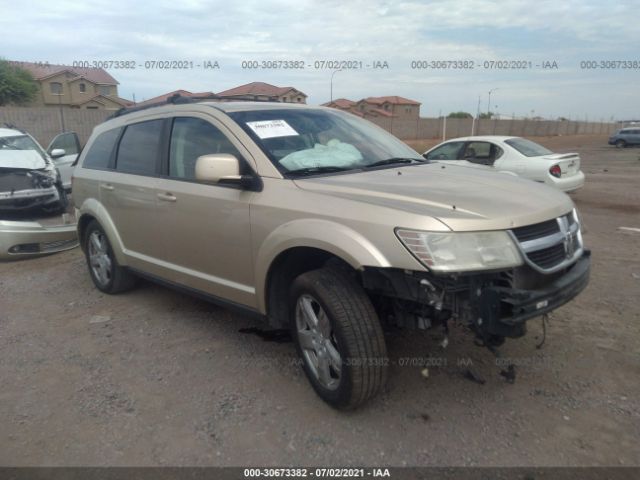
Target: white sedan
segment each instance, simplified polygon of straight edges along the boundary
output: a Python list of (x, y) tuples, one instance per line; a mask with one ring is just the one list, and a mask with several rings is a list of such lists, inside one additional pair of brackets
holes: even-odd
[(580, 169), (580, 156), (576, 153), (567, 153), (563, 154), (555, 153), (536, 143), (520, 137), (500, 136), (473, 136), (447, 140), (422, 154), (427, 160), (495, 171), (513, 174), (552, 186), (566, 192), (577, 190), (584, 185), (585, 178), (584, 174)]

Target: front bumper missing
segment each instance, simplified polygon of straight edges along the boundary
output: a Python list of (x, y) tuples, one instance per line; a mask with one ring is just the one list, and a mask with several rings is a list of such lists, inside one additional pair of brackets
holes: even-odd
[(585, 250), (580, 258), (561, 276), (551, 283), (539, 289), (533, 290), (525, 290), (505, 287), (491, 286), (483, 288), (480, 294), (473, 303), (472, 307), (476, 313), (475, 328), (490, 335), (513, 337), (523, 336), (526, 331), (525, 322), (529, 319), (542, 315), (555, 309), (568, 302), (580, 293), (588, 285), (590, 274), (590, 251)]
[(58, 225), (49, 226), (33, 221), (8, 221), (0, 220), (0, 260), (8, 260), (54, 253), (75, 248), (78, 244), (75, 222)]

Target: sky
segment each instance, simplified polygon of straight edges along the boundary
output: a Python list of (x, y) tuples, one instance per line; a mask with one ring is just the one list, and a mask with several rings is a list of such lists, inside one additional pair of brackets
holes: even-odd
[[(111, 61), (130, 62), (135, 68), (107, 69), (119, 82), (119, 96), (140, 101), (177, 89), (217, 92), (257, 80), (281, 86), (292, 86), (308, 94), (308, 104), (320, 104), (339, 97), (355, 100), (370, 96), (399, 95), (422, 102), (421, 116), (432, 117), (455, 111), (491, 111), (507, 115), (604, 121), (640, 118), (640, 53), (639, 24), (640, 0), (613, 3), (585, 0), (488, 1), (484, 0), (419, 1), (350, 0), (338, 1), (279, 0), (207, 1), (193, 0), (87, 1), (24, 1), (16, 8), (3, 8), (1, 57), (8, 60), (46, 62), (53, 64)], [(302, 69), (247, 68), (254, 62), (300, 62)], [(154, 61), (181, 61), (189, 69), (151, 69)], [(350, 62), (350, 68), (336, 72), (336, 61)], [(205, 69), (205, 62), (214, 67)]]

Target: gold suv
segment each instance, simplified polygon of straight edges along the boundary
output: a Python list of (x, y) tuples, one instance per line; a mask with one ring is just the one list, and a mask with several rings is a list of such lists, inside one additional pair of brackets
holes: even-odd
[(453, 320), (469, 327), (484, 344), (493, 350), (507, 338), (524, 336), (526, 321), (561, 306), (582, 291), (589, 281), (589, 251), (584, 249), (579, 218), (570, 197), (547, 186), (516, 177), (430, 162), (390, 134), (357, 116), (331, 109), (278, 103), (188, 102), (178, 98), (164, 105), (124, 112), (96, 127), (80, 157), (74, 174), (73, 189), (78, 215), (78, 231), (93, 282), (102, 292), (115, 293), (131, 288), (139, 275), (263, 318), (274, 328), (290, 328), (307, 376), (321, 399), (338, 408), (354, 408), (381, 391), (389, 368), (383, 328), (446, 328)]

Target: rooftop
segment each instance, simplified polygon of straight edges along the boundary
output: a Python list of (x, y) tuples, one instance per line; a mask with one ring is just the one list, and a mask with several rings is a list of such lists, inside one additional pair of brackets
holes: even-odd
[(408, 99), (404, 97), (398, 96), (385, 96), (381, 97), (368, 97), (360, 101), (372, 104), (377, 104), (381, 105), (385, 103), (405, 105), (421, 105), (421, 103), (414, 100)]
[(285, 94), (292, 90), (298, 90), (293, 87), (280, 87), (263, 82), (253, 82), (233, 88), (218, 93), (218, 96), (223, 97), (228, 96), (251, 95), (278, 96)]
[(29, 71), (36, 80), (41, 80), (46, 78), (66, 71), (83, 78), (94, 83), (99, 84), (117, 85), (118, 83), (107, 71), (101, 68), (79, 68), (66, 65), (42, 64), (38, 63), (9, 61), (11, 64)]

